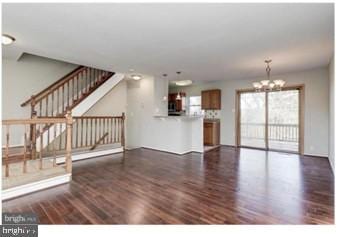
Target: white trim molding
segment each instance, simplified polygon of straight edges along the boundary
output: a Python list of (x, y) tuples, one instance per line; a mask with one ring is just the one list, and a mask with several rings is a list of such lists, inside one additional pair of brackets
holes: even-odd
[(71, 181), (71, 174), (64, 174), (66, 175), (62, 175), (51, 178), (46, 179), (15, 187), (3, 190), (2, 189), (2, 194), (1, 196), (2, 200), (5, 200), (20, 196), (37, 191), (55, 186), (62, 184), (67, 183)]
[(188, 150), (181, 152), (170, 151), (165, 149), (153, 148), (155, 147), (142, 146), (144, 147), (140, 147), (140, 148), (152, 150), (168, 153), (179, 155), (181, 156), (186, 154), (194, 152), (197, 153), (204, 153), (203, 149), (202, 151), (196, 150)]
[[(119, 147), (119, 148), (108, 149), (104, 150), (89, 152), (82, 153), (76, 154), (72, 154), (72, 161), (75, 161), (87, 159), (100, 156), (108, 155), (116, 153), (120, 153), (124, 151), (123, 147)], [(65, 158), (64, 156), (62, 157), (57, 157), (56, 159), (56, 163), (59, 164), (63, 163), (65, 162)]]

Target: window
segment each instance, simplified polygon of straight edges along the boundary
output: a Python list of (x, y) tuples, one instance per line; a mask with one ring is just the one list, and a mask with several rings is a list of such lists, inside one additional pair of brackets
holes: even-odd
[(202, 114), (201, 105), (201, 96), (190, 96), (189, 99), (189, 114), (192, 115), (200, 115)]

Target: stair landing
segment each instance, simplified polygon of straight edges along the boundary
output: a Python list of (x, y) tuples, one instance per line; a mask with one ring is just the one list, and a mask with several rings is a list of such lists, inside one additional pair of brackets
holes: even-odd
[(65, 167), (60, 165), (54, 166), (52, 161), (49, 159), (43, 159), (43, 169), (39, 169), (39, 165), (40, 161), (38, 160), (31, 160), (27, 161), (27, 172), (23, 174), (23, 162), (13, 163), (9, 164), (9, 177), (5, 177), (5, 165), (2, 166), (2, 190), (4, 190), (23, 185), (40, 181), (44, 180), (58, 176), (67, 174)]

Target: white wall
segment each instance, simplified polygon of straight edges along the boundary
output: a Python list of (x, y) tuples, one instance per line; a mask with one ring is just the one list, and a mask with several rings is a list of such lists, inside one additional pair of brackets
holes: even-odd
[(128, 103), (127, 112), (127, 138), (126, 140), (127, 148), (131, 149), (132, 148), (142, 147), (143, 143), (144, 134), (151, 131), (150, 122), (152, 118), (154, 109), (154, 77), (144, 76), (144, 78), (138, 81), (131, 80), (127, 82), (127, 105)]
[[(2, 63), (2, 119), (11, 119), (30, 118), (30, 106), (22, 107), (19, 105), (28, 99), (33, 95), (37, 93), (75, 69), (77, 65), (37, 56), (25, 54), (17, 61), (3, 58)], [(10, 144), (13, 145), (18, 145), (23, 144), (23, 133), (22, 129), (13, 127), (11, 131)]]
[(18, 61), (14, 60), (4, 59), (2, 61), (2, 94), (2, 119), (25, 118), (30, 118), (30, 106), (28, 106), (23, 108), (19, 105), (28, 99), (33, 95), (37, 93), (75, 69), (77, 65), (37, 56), (25, 54)]
[(118, 84), (108, 93), (102, 98), (94, 105), (83, 115), (87, 116), (120, 116), (123, 112), (126, 113), (127, 99), (127, 82), (124, 80)]
[[(157, 115), (168, 115), (168, 80), (164, 78), (155, 78), (154, 83), (154, 114)], [(166, 96), (166, 100), (162, 99)]]
[(329, 89), (330, 93), (329, 104), (330, 102), (329, 111), (330, 111), (329, 116), (330, 117), (329, 122), (329, 157), (330, 163), (333, 171), (334, 173), (335, 167), (335, 117), (335, 110), (334, 112), (335, 105), (334, 101), (335, 95), (335, 61), (334, 57), (333, 57), (329, 65)]
[[(328, 138), (329, 116), (329, 89), (328, 68), (319, 68), (317, 69), (280, 75), (271, 75), (275, 78), (281, 78), (285, 80), (288, 85), (305, 84), (305, 129), (304, 153), (309, 155), (328, 156), (329, 136)], [(251, 82), (263, 79), (264, 78), (256, 78), (252, 79), (230, 79), (200, 84), (181, 88), (185, 92), (187, 96), (192, 96), (201, 95), (201, 90), (221, 88), (222, 96), (221, 125), (221, 144), (228, 145), (235, 145), (235, 92), (237, 89), (252, 88)], [(174, 88), (171, 92), (175, 92)]]

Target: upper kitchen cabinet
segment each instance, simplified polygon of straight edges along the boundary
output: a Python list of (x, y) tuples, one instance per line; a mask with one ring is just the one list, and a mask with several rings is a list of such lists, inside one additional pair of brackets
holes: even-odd
[(221, 90), (217, 89), (212, 89), (214, 90), (210, 90), (202, 91), (201, 95), (202, 101), (202, 106), (201, 106), (203, 110), (207, 110), (211, 109), (216, 110), (220, 110), (221, 108)]

